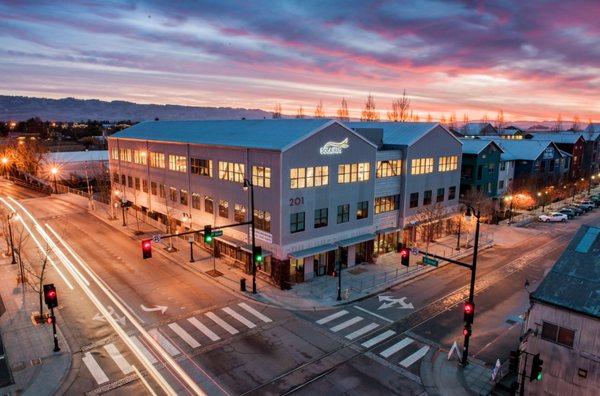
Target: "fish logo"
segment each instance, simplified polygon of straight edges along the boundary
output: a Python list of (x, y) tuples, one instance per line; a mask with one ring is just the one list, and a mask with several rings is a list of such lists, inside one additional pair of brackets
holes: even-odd
[(348, 138), (346, 138), (340, 142), (328, 142), (323, 145), (319, 150), (321, 155), (329, 155), (342, 154), (342, 149), (345, 149), (349, 147), (348, 140)]

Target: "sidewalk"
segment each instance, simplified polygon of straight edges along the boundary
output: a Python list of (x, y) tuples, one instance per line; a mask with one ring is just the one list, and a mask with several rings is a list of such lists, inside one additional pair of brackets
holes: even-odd
[(421, 377), (423, 385), (428, 395), (461, 396), (470, 394), (479, 395), (489, 395), (494, 387), (494, 383), (492, 379), (492, 369), (486, 367), (480, 362), (469, 360), (469, 364), (464, 368), (459, 364), (457, 356), (453, 355), (448, 361), (448, 351), (441, 350), (437, 350), (428, 354), (426, 360), (422, 364)]
[[(439, 267), (418, 264), (423, 257), (412, 254), (410, 267), (403, 267), (400, 263), (400, 254), (395, 252), (379, 256), (374, 264), (363, 264), (342, 270), (342, 300), (337, 302), (338, 278), (331, 276), (317, 277), (307, 282), (294, 285), (291, 290), (282, 290), (257, 276), (257, 294), (245, 293), (246, 297), (288, 309), (309, 310), (326, 309), (336, 305), (346, 304), (383, 291), (393, 286), (413, 279), (448, 264), (441, 261)], [(194, 249), (195, 263), (189, 263), (190, 256), (189, 245), (187, 241), (175, 238), (174, 245), (178, 250), (169, 254), (164, 248), (166, 244), (153, 249), (154, 254), (162, 254), (178, 264), (198, 274), (211, 279), (222, 287), (240, 293), (240, 279), (245, 278), (248, 291), (252, 288), (252, 277), (225, 259), (214, 259), (215, 267), (222, 275), (215, 277), (208, 274), (213, 268), (213, 259), (210, 253), (195, 245)], [(515, 243), (532, 232), (532, 230), (503, 226), (484, 225), (481, 227), (480, 251), (498, 244), (510, 244)], [(127, 227), (123, 227), (121, 216), (109, 221), (106, 208), (99, 204), (91, 211), (96, 217), (137, 240), (145, 239), (162, 232), (156, 228), (140, 221), (138, 226), (134, 216), (128, 215)], [(462, 234), (460, 251), (455, 250), (457, 237), (452, 235), (440, 239), (426, 247), (423, 243), (419, 248), (440, 255), (456, 259), (460, 259), (472, 254), (472, 238)], [(62, 194), (55, 197), (88, 210), (88, 200), (72, 194)], [(469, 241), (469, 248), (464, 247)]]
[[(39, 303), (38, 294), (34, 292), (28, 287), (17, 286), (16, 279), (18, 266), (10, 264), (10, 259), (2, 257), (0, 261), (0, 282), (3, 286), (0, 291), (6, 310), (0, 318), (0, 331), (6, 354), (5, 358), (12, 374), (13, 384), (1, 389), (0, 393), (12, 395), (52, 395), (56, 393), (71, 367), (71, 352), (58, 326), (59, 344), (61, 348), (61, 352), (53, 352), (53, 346), (52, 325), (34, 325), (31, 319), (31, 313), (39, 311)], [(58, 323), (60, 323), (60, 313), (56, 312)]]

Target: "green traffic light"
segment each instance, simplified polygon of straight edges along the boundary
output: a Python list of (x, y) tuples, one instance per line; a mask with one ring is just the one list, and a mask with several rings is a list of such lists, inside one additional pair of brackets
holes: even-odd
[(542, 380), (542, 373), (540, 372), (537, 377), (537, 380), (540, 381)]
[(209, 243), (212, 242), (212, 238), (213, 240), (212, 236), (208, 235), (206, 236), (205, 237), (205, 242)]
[(263, 257), (260, 255), (259, 255), (255, 257), (256, 262), (261, 262), (263, 261)]

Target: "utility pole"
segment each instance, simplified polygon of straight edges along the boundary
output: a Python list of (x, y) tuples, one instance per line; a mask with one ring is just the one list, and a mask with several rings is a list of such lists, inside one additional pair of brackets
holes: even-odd
[(341, 285), (342, 269), (342, 265), (341, 260), (338, 260), (337, 266), (338, 276), (338, 280), (337, 297), (337, 301), (341, 301), (341, 289), (342, 289)]
[(254, 255), (256, 245), (255, 236), (255, 226), (254, 203), (254, 185), (248, 179), (244, 179), (243, 186), (244, 191), (247, 191), (250, 187), (250, 201), (251, 223), (251, 229), (252, 257), (252, 293), (255, 294), (257, 293), (256, 286), (256, 264), (255, 253)]
[(194, 238), (192, 237), (189, 238), (190, 250), (190, 263), (192, 263), (196, 260), (194, 260), (193, 249)]

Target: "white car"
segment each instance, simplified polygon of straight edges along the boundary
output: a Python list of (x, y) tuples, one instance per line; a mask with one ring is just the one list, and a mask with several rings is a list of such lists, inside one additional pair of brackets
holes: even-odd
[(586, 208), (589, 210), (595, 208), (595, 204), (591, 201), (578, 201), (577, 204)]
[(543, 222), (566, 222), (568, 218), (569, 217), (565, 214), (557, 212), (552, 212), (548, 214), (543, 214), (539, 216), (539, 220)]

